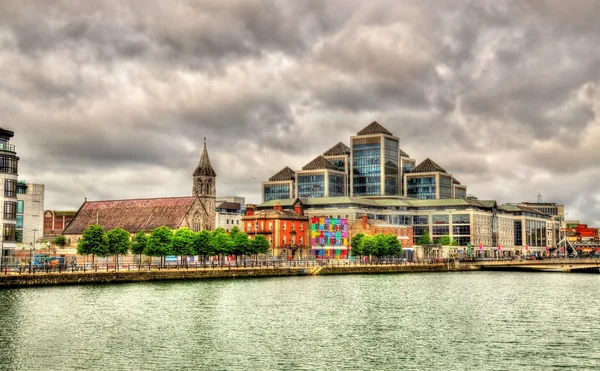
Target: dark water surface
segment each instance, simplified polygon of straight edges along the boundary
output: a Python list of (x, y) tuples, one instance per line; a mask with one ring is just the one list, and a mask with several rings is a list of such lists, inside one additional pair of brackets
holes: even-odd
[(327, 276), (207, 281), (145, 283), (111, 285), (52, 287), (0, 290), (0, 370), (179, 370), (183, 369), (238, 370), (560, 370), (582, 369), (600, 370), (600, 275), (548, 273), (522, 273), (474, 272), (466, 273)]

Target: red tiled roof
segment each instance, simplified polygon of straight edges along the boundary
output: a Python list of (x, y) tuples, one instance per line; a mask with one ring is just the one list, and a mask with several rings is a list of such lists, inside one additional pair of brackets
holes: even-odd
[(72, 221), (62, 234), (81, 234), (90, 225), (97, 223), (104, 227), (105, 231), (118, 227), (122, 228), (132, 233), (136, 233), (142, 230), (149, 231), (160, 226), (166, 226), (174, 229), (178, 228), (194, 202), (196, 197), (175, 197), (171, 198), (159, 198), (84, 202)]

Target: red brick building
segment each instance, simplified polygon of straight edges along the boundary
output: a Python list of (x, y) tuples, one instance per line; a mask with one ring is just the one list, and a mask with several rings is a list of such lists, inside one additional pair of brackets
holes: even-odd
[(413, 230), (411, 226), (403, 226), (388, 224), (383, 221), (368, 219), (366, 215), (363, 215), (361, 219), (350, 226), (351, 237), (361, 232), (365, 235), (373, 236), (379, 234), (391, 234), (396, 235), (400, 244), (403, 248), (408, 248), (412, 246), (413, 236)]
[(309, 236), (309, 218), (303, 215), (301, 204), (295, 204), (294, 211), (288, 210), (283, 210), (280, 204), (276, 203), (273, 209), (256, 212), (253, 207), (247, 207), (246, 216), (242, 216), (242, 230), (252, 238), (258, 235), (264, 235), (271, 247), (272, 251), (272, 255), (281, 259), (304, 259), (311, 256), (311, 250)]
[(50, 237), (50, 238), (55, 237), (62, 234), (63, 231), (68, 225), (72, 220), (77, 212), (76, 210), (46, 210), (44, 213), (44, 227), (43, 236), (47, 238)]

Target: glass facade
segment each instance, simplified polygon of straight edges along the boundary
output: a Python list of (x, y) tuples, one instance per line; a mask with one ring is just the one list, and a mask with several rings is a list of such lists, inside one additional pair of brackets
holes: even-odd
[(266, 184), (263, 186), (264, 192), (264, 202), (277, 199), (288, 199), (292, 197), (290, 192), (291, 184)]
[(345, 191), (344, 187), (345, 183), (345, 175), (339, 174), (334, 174), (330, 173), (328, 178), (329, 182), (329, 188), (328, 197), (337, 197), (345, 195)]
[(407, 196), (410, 197), (420, 199), (436, 199), (436, 179), (435, 175), (430, 175), (426, 176), (412, 176), (408, 178), (407, 183)]
[(373, 137), (371, 138), (358, 138), (354, 139), (352, 144), (353, 158), (353, 196), (381, 195), (381, 142), (379, 137)]
[(455, 198), (466, 198), (466, 191), (464, 188), (460, 187), (456, 187), (455, 190)]
[(522, 246), (523, 244), (522, 231), (522, 222), (520, 221), (514, 221), (514, 245), (517, 246)]
[(546, 221), (526, 220), (525, 223), (526, 244), (530, 246), (540, 247), (545, 246), (547, 242), (546, 229)]
[(439, 177), (440, 181), (439, 188), (439, 193), (440, 191), (439, 198), (442, 199), (449, 199), (453, 198), (452, 187), (452, 179), (453, 178), (441, 175)]
[(310, 174), (297, 174), (298, 197), (325, 197), (325, 173), (312, 173)]
[(384, 166), (385, 176), (385, 195), (395, 195), (399, 194), (398, 190), (399, 172), (399, 143), (396, 139), (384, 138), (384, 160), (385, 168)]

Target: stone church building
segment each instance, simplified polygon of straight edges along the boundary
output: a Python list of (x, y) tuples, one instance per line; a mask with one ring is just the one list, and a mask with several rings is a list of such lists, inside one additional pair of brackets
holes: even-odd
[(205, 139), (200, 161), (192, 176), (192, 197), (176, 197), (97, 201), (85, 201), (63, 232), (73, 245), (77, 242), (88, 225), (97, 224), (104, 227), (105, 231), (119, 227), (133, 234), (143, 230), (150, 233), (155, 227), (166, 226), (172, 229), (187, 227), (195, 231), (215, 229), (216, 174), (211, 165), (207, 151)]

